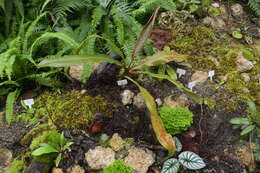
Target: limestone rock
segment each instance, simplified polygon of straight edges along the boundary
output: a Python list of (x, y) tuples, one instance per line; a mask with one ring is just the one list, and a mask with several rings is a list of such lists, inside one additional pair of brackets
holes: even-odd
[(237, 3), (233, 5), (232, 4), (231, 9), (232, 15), (236, 17), (241, 17), (242, 16), (244, 12), (243, 13), (243, 9), (242, 5), (241, 5)]
[(113, 134), (112, 138), (109, 140), (109, 144), (114, 151), (118, 151), (122, 149), (124, 146), (124, 140), (120, 137), (118, 133), (114, 133), (116, 134)]
[(60, 168), (53, 168), (52, 171), (52, 173), (63, 173), (63, 170)]
[(12, 160), (12, 152), (9, 150), (5, 148), (0, 148), (0, 172), (7, 173), (8, 168)]
[(158, 106), (162, 106), (162, 104), (163, 104), (161, 99), (159, 98), (158, 98), (154, 101), (156, 102)]
[(124, 106), (125, 105), (132, 104), (133, 100), (134, 94), (132, 91), (128, 90), (124, 90), (121, 94), (121, 100)]
[(69, 69), (69, 73), (70, 77), (78, 81), (81, 81), (81, 76), (83, 72), (83, 65), (77, 65), (73, 66), (70, 66)]
[(206, 72), (201, 71), (197, 71), (192, 75), (191, 80), (192, 81), (196, 81), (196, 84), (200, 85), (198, 84), (203, 84), (208, 78), (208, 73)]
[(113, 163), (115, 160), (115, 153), (112, 149), (108, 148), (100, 147), (102, 146), (98, 146), (94, 148), (96, 149), (91, 149), (86, 153), (85, 154), (85, 159), (90, 167), (92, 169), (96, 170), (104, 168), (109, 165)]
[(210, 26), (214, 29), (218, 29), (223, 30), (225, 29), (226, 24), (222, 18), (218, 17), (205, 17), (202, 22), (204, 24)]
[(245, 58), (244, 57), (242, 52), (239, 52), (236, 60), (237, 70), (240, 72), (245, 72), (250, 70), (254, 67), (254, 63), (250, 61)]
[(78, 165), (75, 165), (71, 167), (67, 170), (67, 172), (72, 173), (84, 173), (85, 171), (83, 168)]
[(245, 82), (249, 82), (250, 81), (250, 77), (249, 74), (245, 73), (242, 73), (241, 76)]
[(186, 95), (183, 94), (181, 95), (174, 100), (173, 99), (171, 95), (165, 98), (164, 101), (164, 106), (173, 107), (187, 107), (188, 105), (188, 97), (187, 99)]
[(131, 147), (128, 152), (129, 152), (128, 156), (124, 159), (125, 163), (132, 167), (136, 172), (137, 173), (146, 173), (149, 167), (150, 166), (155, 162), (154, 155), (154, 153), (152, 151), (148, 150), (140, 149), (142, 148)]
[(133, 101), (133, 105), (134, 105), (139, 108), (144, 108), (146, 106), (145, 101), (141, 93), (138, 93), (135, 97), (134, 95)]

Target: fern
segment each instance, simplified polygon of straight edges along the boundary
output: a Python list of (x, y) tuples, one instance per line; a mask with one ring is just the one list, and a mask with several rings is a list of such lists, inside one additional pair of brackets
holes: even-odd
[(175, 3), (171, 0), (140, 0), (137, 2), (140, 7), (137, 9), (133, 11), (134, 16), (141, 16), (143, 15), (151, 12), (156, 8), (160, 6), (162, 8), (166, 10), (175, 10), (176, 8), (176, 7)]
[(256, 15), (260, 16), (260, 1), (258, 0), (249, 0), (248, 3), (251, 9), (255, 11)]
[(14, 104), (16, 100), (17, 96), (18, 96), (20, 91), (18, 90), (15, 91), (10, 93), (9, 93), (7, 98), (6, 105), (6, 111), (5, 115), (6, 115), (5, 117), (7, 122), (10, 123), (13, 119), (13, 110)]

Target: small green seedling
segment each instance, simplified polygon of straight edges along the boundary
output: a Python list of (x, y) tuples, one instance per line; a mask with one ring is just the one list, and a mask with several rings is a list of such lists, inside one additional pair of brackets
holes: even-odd
[(60, 134), (60, 139), (55, 146), (46, 143), (40, 144), (40, 147), (32, 152), (32, 155), (35, 156), (40, 156), (46, 154), (54, 153), (58, 153), (57, 158), (56, 156), (55, 163), (55, 164), (57, 168), (61, 160), (63, 154), (65, 150), (69, 149), (69, 147), (74, 143), (69, 141), (64, 137), (63, 131), (61, 135)]

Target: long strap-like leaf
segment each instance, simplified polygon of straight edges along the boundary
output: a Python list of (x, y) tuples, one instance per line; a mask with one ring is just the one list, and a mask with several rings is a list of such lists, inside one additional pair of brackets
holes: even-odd
[(152, 125), (153, 129), (158, 140), (162, 146), (168, 150), (168, 154), (169, 156), (173, 156), (175, 152), (176, 148), (174, 141), (171, 135), (167, 133), (162, 121), (158, 115), (155, 101), (153, 97), (146, 89), (142, 87), (135, 81), (129, 77), (126, 76), (126, 78), (133, 82), (139, 89), (143, 96), (148, 109), (150, 113)]
[(20, 91), (20, 90), (17, 89), (17, 90), (8, 94), (6, 104), (6, 108), (5, 115), (6, 121), (10, 124), (13, 119), (13, 110), (14, 104), (18, 95), (19, 95)]

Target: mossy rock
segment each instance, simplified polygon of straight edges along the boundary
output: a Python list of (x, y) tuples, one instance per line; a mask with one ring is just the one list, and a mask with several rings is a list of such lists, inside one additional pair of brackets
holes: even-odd
[(173, 135), (181, 133), (183, 131), (187, 130), (191, 125), (193, 121), (193, 113), (188, 110), (187, 108), (177, 107), (172, 108), (170, 107), (163, 107), (159, 109), (159, 115), (168, 133)]
[(84, 129), (90, 126), (92, 121), (96, 118), (96, 114), (100, 113), (106, 117), (111, 117), (113, 112), (114, 112), (115, 108), (114, 104), (108, 101), (104, 98), (100, 96), (90, 96), (83, 94), (79, 91), (70, 91), (63, 94), (47, 92), (40, 96), (36, 101), (34, 106), (35, 110), (35, 117), (47, 117), (56, 125), (61, 128), (69, 128)]
[(134, 169), (129, 166), (121, 160), (117, 160), (110, 165), (103, 169), (102, 173), (133, 173), (135, 172)]
[(26, 163), (22, 158), (21, 160), (16, 158), (17, 159), (15, 159), (12, 161), (8, 170), (9, 173), (22, 173), (23, 171), (26, 167)]

